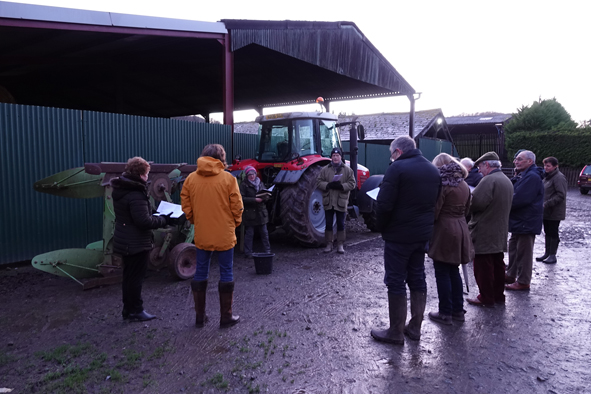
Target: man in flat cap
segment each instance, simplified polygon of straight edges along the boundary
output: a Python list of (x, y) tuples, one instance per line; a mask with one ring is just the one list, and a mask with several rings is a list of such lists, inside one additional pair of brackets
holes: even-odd
[(501, 163), (498, 156), (495, 152), (487, 152), (476, 161), (475, 165), (483, 175), (482, 179), (473, 191), (471, 210), (472, 217), (469, 223), (469, 227), (475, 251), (474, 266), (474, 273), (480, 294), (475, 298), (469, 298), (465, 300), (470, 304), (479, 306), (494, 307), (495, 303), (503, 304), (505, 300), (504, 291), (504, 280), (505, 276), (504, 253), (507, 249), (508, 228), (510, 211), (513, 198), (513, 186), (510, 180), (501, 170)]
[(543, 170), (535, 165), (536, 155), (528, 150), (523, 150), (514, 159), (515, 170), (516, 176), (512, 179), (514, 191), (509, 223), (509, 229), (511, 236), (509, 243), (509, 263), (505, 279), (508, 284), (504, 289), (511, 290), (529, 290), (531, 281), (533, 261), (533, 252), (535, 236), (541, 233), (543, 218), (543, 201), (544, 197)]

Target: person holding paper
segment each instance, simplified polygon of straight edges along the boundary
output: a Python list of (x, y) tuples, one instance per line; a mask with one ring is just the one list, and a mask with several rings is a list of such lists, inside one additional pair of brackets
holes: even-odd
[(244, 249), (245, 257), (252, 258), (254, 232), (256, 229), (259, 234), (264, 248), (264, 253), (271, 253), (267, 228), (268, 218), (268, 214), (265, 202), (271, 195), (267, 193), (262, 193), (263, 185), (257, 176), (257, 172), (255, 168), (251, 166), (247, 166), (244, 171), (247, 176), (240, 185), (240, 191), (244, 205), (244, 211), (242, 217), (244, 227), (245, 225)]
[(153, 235), (152, 230), (163, 227), (174, 222), (169, 216), (153, 216), (148, 195), (147, 183), (150, 166), (148, 162), (139, 156), (129, 159), (122, 175), (111, 180), (113, 204), (115, 215), (115, 226), (113, 242), (114, 252), (122, 256), (123, 264), (122, 294), (123, 302), (122, 317), (134, 321), (147, 321), (157, 317), (146, 312), (143, 308), (143, 301), (141, 297), (142, 286), (149, 260), (149, 254), (153, 247)]
[(208, 283), (210, 263), (213, 252), (217, 253), (220, 272), (220, 279), (218, 285), (220, 304), (220, 327), (229, 327), (239, 322), (239, 317), (232, 314), (234, 286), (233, 265), (234, 247), (237, 241), (235, 230), (242, 222), (243, 204), (237, 181), (226, 169), (226, 154), (224, 148), (218, 144), (210, 144), (205, 146), (197, 163), (197, 170), (189, 175), (185, 181), (181, 193), (181, 204), (186, 217), (194, 226), (194, 243), (197, 248), (196, 265), (196, 271), (191, 286), (194, 298), (196, 315), (195, 322), (196, 327), (203, 327), (207, 319), (205, 312), (205, 299)]
[[(384, 252), (384, 265), (385, 271), (384, 282), (387, 288), (388, 304), (389, 328), (384, 330), (372, 329), (371, 334), (376, 341), (404, 345), (404, 333), (412, 340), (419, 340), (426, 302), (426, 293), (427, 289), (424, 264), (425, 254), (434, 226), (435, 208), (439, 193), (441, 181), (438, 169), (424, 157), (410, 136), (400, 136), (391, 143), (390, 148), (392, 162), (383, 179), (377, 201), (377, 227), (385, 241)], [(410, 301), (411, 319), (406, 327), (405, 324), (407, 313), (407, 285), (410, 290)]]
[(326, 246), (323, 252), (328, 253), (332, 251), (333, 243), (333, 219), (336, 214), (337, 230), (337, 252), (343, 254), (344, 250), (343, 244), (346, 238), (345, 227), (345, 220), (350, 191), (354, 189), (356, 185), (355, 179), (353, 171), (350, 167), (346, 166), (342, 158), (342, 150), (338, 147), (331, 150), (331, 162), (320, 171), (317, 181), (317, 188), (323, 191), (323, 204), (325, 212), (326, 225), (325, 230), (325, 238)]

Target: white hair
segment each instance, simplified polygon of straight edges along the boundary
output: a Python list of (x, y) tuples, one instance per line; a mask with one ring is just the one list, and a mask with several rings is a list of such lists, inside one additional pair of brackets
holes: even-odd
[(462, 159), (461, 159), (460, 163), (466, 167), (468, 170), (468, 168), (470, 169), (474, 167), (474, 162), (471, 158), (467, 157), (466, 157)]
[(501, 165), (501, 161), (497, 160), (488, 160), (486, 161), (482, 161), (482, 163), (488, 163), (490, 167), (497, 168), (501, 168), (502, 164)]

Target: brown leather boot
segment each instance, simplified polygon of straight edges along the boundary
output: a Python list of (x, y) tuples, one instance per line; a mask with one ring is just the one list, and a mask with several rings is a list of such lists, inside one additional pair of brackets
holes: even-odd
[(191, 281), (191, 287), (193, 294), (194, 299), (196, 316), (195, 323), (196, 327), (203, 327), (207, 321), (207, 317), (205, 313), (206, 295), (207, 288), (208, 284), (207, 280), (203, 281)]
[(406, 295), (395, 295), (388, 293), (389, 313), (390, 327), (385, 330), (379, 330), (371, 329), (371, 336), (377, 341), (401, 345), (404, 345), (404, 332), (403, 334), (407, 312), (407, 302)]
[(346, 238), (346, 234), (345, 231), (337, 231), (337, 253), (342, 254), (344, 254), (345, 253), (343, 245)]
[(220, 327), (223, 328), (232, 326), (238, 323), (240, 319), (238, 316), (232, 314), (233, 297), (234, 287), (234, 282), (219, 282), (218, 286), (220, 302)]

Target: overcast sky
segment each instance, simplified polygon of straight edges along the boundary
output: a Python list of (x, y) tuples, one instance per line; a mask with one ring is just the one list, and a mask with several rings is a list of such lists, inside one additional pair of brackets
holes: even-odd
[[(206, 0), (168, 0), (164, 1), (114, 0), (13, 0), (14, 2), (205, 21), (218, 21), (223, 19), (305, 20), (328, 21), (352, 21), (421, 96), (416, 103), (416, 110), (442, 108), (445, 116), (490, 111), (511, 113), (523, 105), (530, 105), (534, 100), (556, 98), (576, 121), (591, 120), (591, 32), (588, 24), (591, 7), (590, 0), (533, 1), (527, 0), (467, 1), (457, 0), (392, 0), (326, 1)], [(409, 111), (409, 100), (405, 97), (331, 104), (331, 109), (337, 112), (371, 113)], [(236, 121), (254, 120), (254, 113), (236, 114)], [(268, 108), (265, 113), (279, 110)]]

